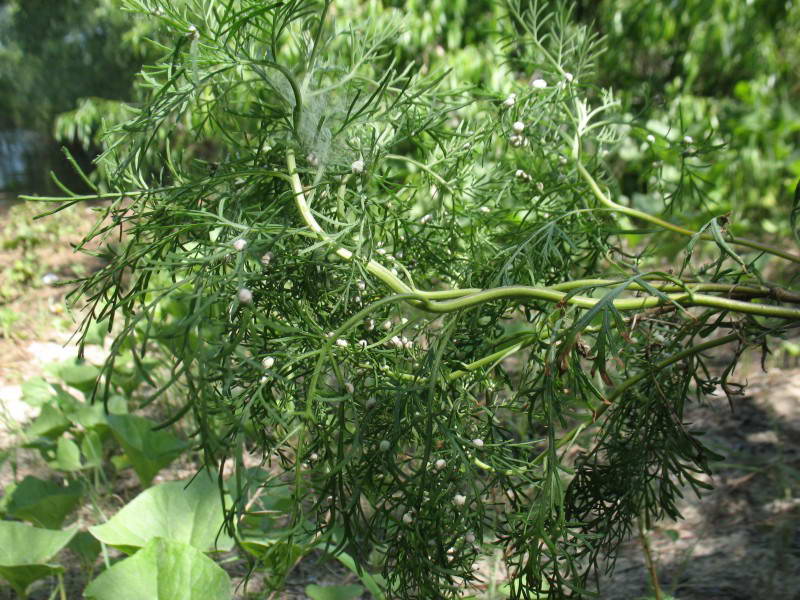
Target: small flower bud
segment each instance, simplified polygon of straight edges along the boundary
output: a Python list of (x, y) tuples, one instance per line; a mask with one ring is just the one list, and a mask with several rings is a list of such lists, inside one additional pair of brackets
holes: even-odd
[(370, 331), (374, 330), (375, 326), (374, 320), (372, 319), (367, 319), (365, 322), (365, 328), (369, 331)]
[(431, 214), (427, 214), (420, 218), (420, 224), (424, 225), (431, 221), (432, 217), (432, 215)]
[(346, 392), (351, 395), (354, 393), (354, 386), (351, 382), (347, 382), (344, 387), (345, 387)]
[(525, 124), (521, 121), (517, 121), (513, 123), (512, 128), (515, 133), (520, 134), (524, 131), (525, 127)]
[(366, 401), (365, 406), (367, 409), (372, 408), (376, 403), (376, 402), (375, 398), (371, 397)]
[(402, 519), (405, 524), (409, 524), (413, 523), (414, 520), (412, 512), (408, 512), (403, 515)]
[(439, 459), (435, 462), (435, 466), (437, 470), (442, 470), (446, 465), (446, 461), (443, 459)]
[(359, 280), (356, 285), (358, 290), (363, 291), (366, 289), (366, 283), (363, 281)]
[(351, 164), (351, 171), (355, 174), (359, 174), (363, 173), (365, 165), (364, 161), (362, 159), (358, 159)]
[(475, 542), (476, 538), (474, 534), (470, 532), (471, 533), (466, 534), (465, 539), (467, 543), (471, 544)]
[(515, 93), (511, 93), (503, 102), (504, 106), (509, 107), (511, 107), (515, 105), (516, 101), (516, 95)]
[(491, 212), (491, 210), (489, 207), (485, 206), (481, 206), (479, 209), (480, 212), (487, 214)]
[(235, 250), (239, 251), (243, 251), (247, 246), (247, 240), (246, 240), (242, 238), (238, 238), (232, 244)]
[(569, 72), (566, 72), (565, 71), (564, 76), (567, 82), (572, 83), (574, 79), (574, 78), (573, 74)]
[(531, 86), (536, 89), (543, 89), (547, 88), (547, 83), (544, 79), (539, 78), (537, 79), (536, 79), (531, 82)]
[(273, 254), (271, 252), (267, 252), (261, 257), (260, 261), (263, 266), (267, 266), (269, 265), (273, 258)]
[(646, 137), (647, 142), (651, 144), (655, 142), (655, 138), (652, 134), (648, 134)]
[(188, 31), (188, 35), (190, 39), (194, 40), (198, 39), (199, 35), (198, 28), (193, 24), (189, 26)]
[(262, 360), (262, 364), (265, 369), (270, 369), (274, 366), (275, 360), (272, 356), (267, 356)]
[(386, 320), (382, 325), (382, 327), (383, 329), (388, 331), (389, 330), (392, 328), (392, 323), (390, 320)]
[(364, 348), (366, 348), (368, 344), (368, 343), (366, 340), (362, 339), (358, 341), (358, 343), (359, 347)]
[(693, 139), (692, 136), (686, 135), (683, 139), (684, 143), (689, 144), (693, 143)]
[(391, 443), (387, 440), (382, 440), (379, 445), (379, 449), (384, 452), (388, 451), (391, 447)]
[(349, 345), (347, 340), (339, 338), (339, 339), (336, 340), (336, 345), (340, 347), (346, 347)]
[(453, 499), (454, 504), (457, 506), (463, 506), (466, 502), (467, 499), (464, 495), (456, 494)]
[(315, 153), (312, 152), (307, 155), (306, 159), (309, 165), (313, 167), (318, 167), (320, 163), (318, 158)]
[(312, 453), (309, 458), (310, 458), (311, 461), (317, 461), (318, 459), (319, 458), (317, 453)]
[(481, 438), (476, 438), (472, 440), (472, 444), (476, 447), (478, 448), (482, 448), (484, 446), (484, 442)]
[(236, 295), (238, 299), (241, 304), (251, 304), (253, 299), (253, 295), (250, 289), (245, 288), (241, 288)]

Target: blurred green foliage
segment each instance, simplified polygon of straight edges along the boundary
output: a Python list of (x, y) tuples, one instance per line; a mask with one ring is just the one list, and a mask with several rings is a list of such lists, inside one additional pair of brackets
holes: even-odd
[[(690, 0), (646, 2), (632, 0), (574, 1), (574, 26), (588, 26), (607, 38), (608, 48), (596, 68), (603, 86), (614, 87), (629, 117), (648, 123), (648, 130), (632, 129), (617, 153), (607, 158), (623, 181), (622, 194), (638, 208), (669, 207), (680, 186), (694, 188), (692, 206), (670, 206), (697, 227), (720, 212), (731, 212), (731, 231), (756, 237), (785, 236), (792, 191), (800, 174), (800, 114), (792, 101), (800, 90), (797, 74), (800, 63), (800, 5), (772, 0)], [(64, 143), (76, 142), (85, 147), (103, 146), (97, 135), (101, 124), (124, 122), (130, 115), (122, 103), (135, 100), (134, 76), (160, 50), (145, 39), (158, 36), (158, 22), (123, 11), (124, 0), (7, 0), (0, 5), (0, 129), (20, 127), (48, 132)], [(501, 49), (492, 46), (503, 4), (486, 0), (336, 0), (333, 14), (382, 20), (402, 17), (407, 25), (397, 38), (392, 58), (402, 65), (414, 63), (430, 71), (447, 70), (450, 85), (480, 85), (499, 90), (525, 66), (501, 60)], [(657, 183), (680, 171), (680, 165), (664, 164), (658, 145), (646, 142), (650, 132), (672, 141), (686, 137), (719, 147), (716, 153), (703, 159), (690, 179), (676, 181), (668, 189)]]

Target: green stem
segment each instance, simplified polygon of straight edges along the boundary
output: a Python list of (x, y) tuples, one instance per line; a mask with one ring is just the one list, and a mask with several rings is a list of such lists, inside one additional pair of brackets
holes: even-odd
[[(579, 173), (589, 186), (596, 198), (605, 206), (617, 212), (652, 223), (670, 231), (686, 236), (691, 237), (698, 235), (698, 232), (675, 225), (645, 212), (618, 204), (603, 193), (596, 181), (579, 161), (575, 164)], [(800, 264), (800, 256), (782, 250), (759, 242), (736, 237), (732, 237), (729, 241), (730, 243), (754, 249), (777, 256), (796, 263)], [(705, 233), (698, 236), (701, 240), (714, 241), (714, 236)]]
[[(612, 405), (626, 391), (654, 373), (662, 371), (663, 369), (692, 355), (700, 353), (711, 348), (727, 344), (740, 338), (737, 333), (728, 335), (693, 346), (666, 359), (656, 364), (652, 370), (644, 371), (628, 379), (614, 389), (604, 400), (603, 405), (594, 412), (589, 422), (581, 423), (559, 439), (556, 445), (557, 450), (570, 442), (589, 424), (596, 422)], [(547, 454), (544, 450), (533, 462), (538, 462)]]
[(649, 542), (642, 517), (640, 515), (637, 519), (639, 537), (641, 542), (650, 579), (654, 594), (654, 600), (662, 600), (663, 597), (659, 582), (655, 564), (652, 554)]
[[(564, 303), (588, 309), (596, 305), (600, 300), (584, 296), (569, 296), (555, 287), (541, 288), (529, 286), (506, 286), (484, 290), (468, 289), (458, 289), (429, 292), (419, 290), (408, 285), (377, 261), (371, 259), (365, 263), (366, 270), (378, 278), (397, 294), (409, 294), (408, 301), (419, 308), (434, 313), (448, 313), (495, 300), (517, 298), (526, 298)], [(726, 310), (794, 320), (800, 320), (800, 310), (693, 293), (691, 289), (687, 292), (670, 294), (665, 297), (647, 297), (618, 299), (613, 301), (613, 306), (619, 311), (638, 310), (656, 307), (669, 302), (688, 306), (693, 305), (714, 307)], [(297, 170), (294, 152), (288, 149), (286, 160), (296, 205), (305, 223), (319, 238), (334, 247), (337, 255), (346, 260), (353, 260), (355, 255), (349, 250), (340, 246), (322, 229), (310, 209)], [(607, 280), (582, 280), (586, 282), (604, 282)], [(573, 286), (576, 282), (568, 282), (565, 286)], [(676, 227), (663, 221), (669, 227)], [(454, 298), (448, 301), (443, 298)]]

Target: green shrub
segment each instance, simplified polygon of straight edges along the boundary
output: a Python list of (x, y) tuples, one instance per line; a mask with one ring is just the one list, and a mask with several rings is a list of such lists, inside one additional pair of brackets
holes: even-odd
[[(637, 523), (678, 516), (676, 504), (685, 484), (700, 492), (713, 455), (681, 417), (688, 402), (720, 388), (734, 398), (738, 388), (728, 379), (742, 351), (778, 339), (799, 322), (798, 294), (781, 285), (782, 264), (800, 264), (795, 252), (732, 236), (721, 214), (694, 231), (666, 211), (698, 197), (695, 182), (716, 149), (713, 139), (693, 136), (676, 122), (651, 130), (620, 113), (615, 94), (594, 84), (601, 41), (566, 12), (506, 6), (499, 33), (475, 40), (477, 53), (503, 50), (493, 77), (476, 87), (393, 52), (403, 15), (368, 4), (346, 15), (328, 2), (129, 1), (130, 6), (161, 20), (176, 41), (141, 78), (150, 100), (127, 123), (110, 132), (100, 166), (107, 177), (108, 222), (90, 237), (126, 231), (124, 242), (107, 251), (108, 266), (84, 279), (79, 296), (90, 304), (91, 321), (108, 320), (115, 346), (140, 360), (155, 345), (169, 352), (172, 386), (181, 391), (209, 463), (234, 462), (228, 521), (232, 533), (255, 497), (289, 496), (283, 556), (295, 557), (316, 543), (352, 556), (362, 570), (381, 566), (391, 598), (455, 598), (478, 580), (474, 564), (493, 545), (503, 548), (513, 598), (578, 596)], [(669, 169), (654, 172), (658, 201), (626, 203), (608, 160), (635, 131)], [(728, 345), (728, 366), (714, 369), (708, 351)], [(244, 468), (244, 451), (261, 457), (264, 469)], [(172, 146), (166, 131), (192, 143)], [(86, 199), (74, 196), (55, 211)]]

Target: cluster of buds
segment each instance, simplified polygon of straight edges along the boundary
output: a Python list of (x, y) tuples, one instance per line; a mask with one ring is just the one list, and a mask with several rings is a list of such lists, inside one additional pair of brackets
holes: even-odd
[(413, 342), (404, 336), (393, 336), (388, 343), (398, 349), (403, 349), (410, 350), (413, 346)]
[(521, 169), (517, 169), (515, 173), (515, 177), (524, 181), (529, 182), (533, 179), (532, 178), (528, 173)]

